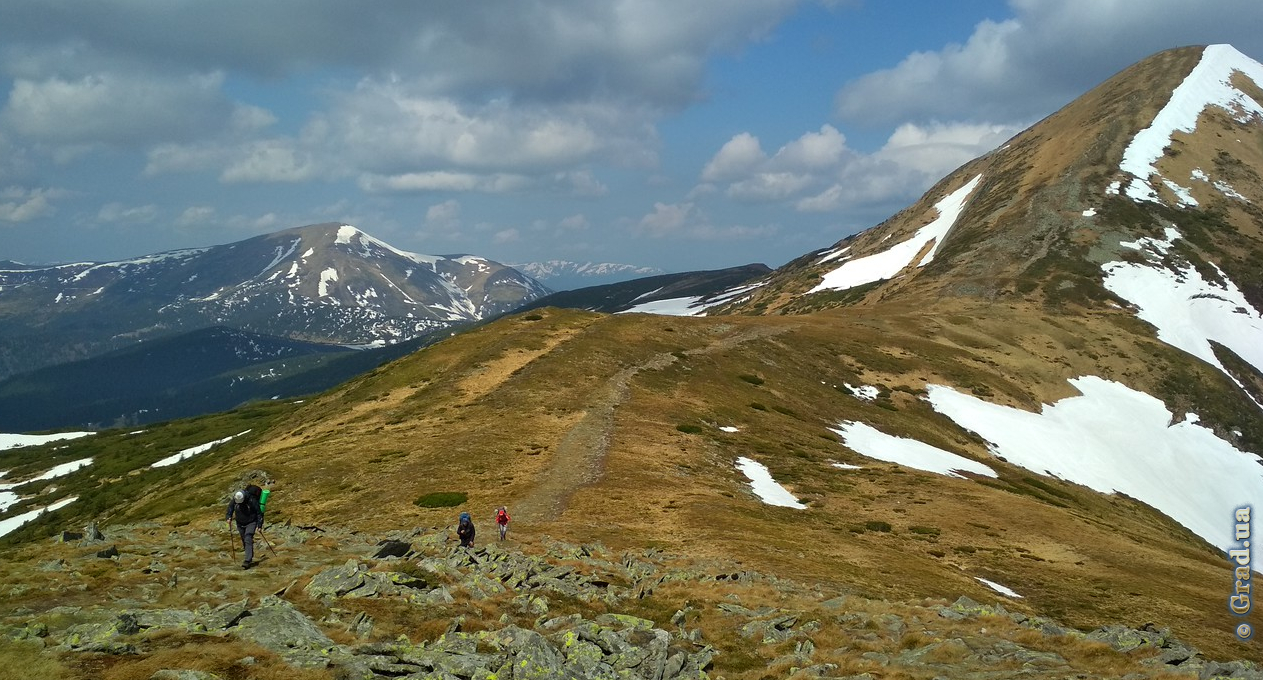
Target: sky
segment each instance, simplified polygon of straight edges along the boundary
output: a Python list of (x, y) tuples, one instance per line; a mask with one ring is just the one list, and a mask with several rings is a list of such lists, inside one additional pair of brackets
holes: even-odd
[(682, 272), (760, 262), (774, 267), (873, 225), (912, 202), (937, 179), (1059, 108), (1119, 70), (1159, 50), (1190, 44), (1230, 43), (1254, 59), (1263, 58), (1263, 4), (1249, 0), (1008, 0), (690, 0), (511, 0), (350, 3), (331, 0), (196, 3), (188, 0), (7, 0), (0, 4), (0, 259), (36, 264), (118, 260), (172, 249), (218, 245), (314, 222), (348, 222), (400, 249), (427, 254), (475, 254), (509, 264), (553, 260), (624, 263)]

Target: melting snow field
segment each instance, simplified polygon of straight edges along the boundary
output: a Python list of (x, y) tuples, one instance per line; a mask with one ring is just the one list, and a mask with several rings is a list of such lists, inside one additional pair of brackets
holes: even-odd
[(1142, 251), (1154, 262), (1154, 266), (1125, 262), (1111, 262), (1101, 266), (1105, 272), (1104, 287), (1132, 303), (1139, 309), (1137, 317), (1156, 326), (1158, 338), (1199, 358), (1227, 373), (1211, 349), (1210, 340), (1226, 346), (1257, 369), (1263, 372), (1263, 315), (1253, 308), (1233, 282), (1220, 272), (1223, 285), (1206, 281), (1194, 267), (1188, 265), (1175, 272), (1156, 264), (1180, 236), (1176, 229), (1166, 228), (1166, 240), (1143, 238), (1136, 242), (1121, 244)]
[(989, 477), (997, 477), (997, 472), (981, 463), (915, 440), (889, 435), (866, 424), (857, 422), (843, 422), (838, 429), (828, 428), (843, 438), (843, 443), (849, 448), (864, 456), (926, 471), (953, 477), (964, 478), (959, 472), (968, 472)]
[(43, 508), (32, 510), (16, 516), (0, 520), (0, 536), (4, 536), (28, 522), (33, 520), (43, 513), (56, 510), (61, 508), (76, 500), (78, 497), (70, 497), (59, 501)]
[[(1258, 504), (1263, 497), (1263, 466), (1258, 455), (1240, 451), (1198, 423), (1191, 414), (1177, 422), (1160, 400), (1121, 384), (1090, 375), (1069, 381), (1083, 394), (1044, 406), (1039, 414), (990, 403), (937, 384), (927, 386), (932, 407), (990, 442), (995, 453), (1014, 465), (1083, 485), (1102, 493), (1122, 493), (1150, 505), (1223, 551), (1235, 547), (1233, 513), (1239, 506)], [(1258, 572), (1261, 561), (1256, 556), (1253, 568)]]
[(183, 450), (173, 455), (155, 462), (150, 466), (155, 468), (169, 466), (209, 450), (213, 447), (250, 432), (252, 430), (247, 430), (240, 433), (217, 440)]
[(737, 461), (737, 466), (750, 481), (753, 492), (766, 504), (797, 509), (807, 509), (804, 505), (774, 479), (766, 467), (754, 460), (741, 456)]
[(1023, 598), (1023, 597), (1007, 587), (984, 578), (978, 577), (973, 578), (999, 593), (1012, 598)]
[(926, 244), (934, 241), (933, 248), (917, 263), (918, 267), (928, 264), (947, 233), (954, 224), (963, 208), (967, 199), (982, 178), (978, 175), (965, 185), (940, 200), (934, 207), (940, 212), (938, 218), (918, 230), (912, 237), (878, 253), (845, 262), (839, 267), (825, 275), (821, 283), (807, 293), (809, 294), (824, 290), (843, 290), (893, 277), (909, 265)]
[[(1245, 93), (1233, 86), (1230, 80), (1234, 72), (1241, 72), (1263, 88), (1263, 67), (1228, 44), (1207, 46), (1199, 63), (1173, 92), (1168, 104), (1156, 115), (1150, 126), (1136, 135), (1124, 153), (1119, 169), (1134, 176), (1124, 192), (1134, 200), (1158, 201), (1157, 195), (1149, 184), (1150, 176), (1159, 173), (1154, 166), (1176, 131), (1192, 132), (1203, 110), (1212, 105), (1222, 108), (1243, 120), (1250, 116), (1263, 116), (1263, 108)], [(1185, 189), (1168, 180), (1163, 180), (1186, 205), (1192, 198)]]
[(0, 451), (20, 447), (41, 445), (49, 442), (76, 438), (91, 435), (93, 432), (64, 432), (55, 434), (41, 435), (9, 434), (0, 434)]
[(703, 298), (699, 296), (693, 297), (687, 297), (664, 299), (642, 303), (620, 312), (618, 314), (633, 313), (644, 313), (674, 316), (703, 316), (706, 308), (698, 306)]

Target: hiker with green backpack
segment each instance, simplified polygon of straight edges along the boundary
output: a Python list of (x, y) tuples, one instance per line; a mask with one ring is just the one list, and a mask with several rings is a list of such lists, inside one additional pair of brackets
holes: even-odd
[(243, 489), (235, 492), (228, 505), (226, 519), (229, 523), (235, 516), (238, 532), (242, 540), (244, 555), (243, 569), (249, 569), (253, 564), (254, 533), (262, 527), (267, 497), (271, 492), (251, 483)]

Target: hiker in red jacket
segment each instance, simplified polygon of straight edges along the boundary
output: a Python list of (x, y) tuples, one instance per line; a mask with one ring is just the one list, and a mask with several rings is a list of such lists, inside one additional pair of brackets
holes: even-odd
[(503, 505), (497, 509), (495, 516), (495, 521), (498, 526), (501, 542), (505, 539), (510, 518), (505, 507)]

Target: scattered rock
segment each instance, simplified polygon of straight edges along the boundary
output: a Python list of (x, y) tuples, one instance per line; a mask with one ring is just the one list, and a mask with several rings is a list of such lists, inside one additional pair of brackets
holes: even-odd
[(378, 559), (382, 559), (396, 557), (404, 557), (413, 551), (411, 544), (405, 541), (395, 540), (384, 540), (378, 543), (379, 549), (373, 554), (373, 558)]

